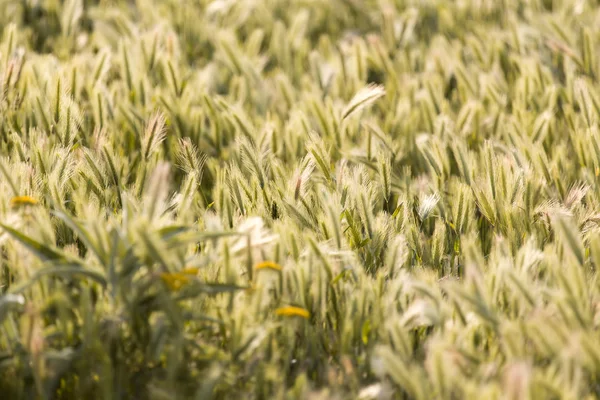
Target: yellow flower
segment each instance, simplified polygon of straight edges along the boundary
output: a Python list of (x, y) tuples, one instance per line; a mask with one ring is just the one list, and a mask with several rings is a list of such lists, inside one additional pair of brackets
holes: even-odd
[(282, 271), (283, 267), (280, 265), (274, 262), (270, 261), (263, 261), (254, 266), (256, 270), (266, 269), (269, 269), (277, 271)]
[(287, 307), (282, 307), (278, 308), (275, 310), (275, 314), (279, 316), (291, 317), (298, 316), (307, 319), (310, 317), (310, 313), (305, 309), (300, 307), (292, 306), (285, 306)]
[(38, 201), (34, 198), (29, 196), (16, 196), (11, 199), (10, 202), (11, 207), (15, 208), (23, 206), (32, 205), (37, 205)]
[(195, 276), (198, 271), (198, 268), (186, 268), (179, 272), (169, 273), (162, 273), (160, 276), (162, 280), (167, 286), (171, 291), (177, 291), (190, 282), (191, 277)]
[(187, 267), (182, 270), (181, 273), (188, 275), (193, 275), (195, 276), (198, 272), (199, 269), (195, 267)]

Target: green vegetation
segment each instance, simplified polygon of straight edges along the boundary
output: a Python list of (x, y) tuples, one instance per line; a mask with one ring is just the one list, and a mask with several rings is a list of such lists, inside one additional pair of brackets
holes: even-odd
[(600, 4), (593, 0), (0, 0), (0, 396), (4, 399), (436, 399), (579, 399), (600, 397), (600, 64)]

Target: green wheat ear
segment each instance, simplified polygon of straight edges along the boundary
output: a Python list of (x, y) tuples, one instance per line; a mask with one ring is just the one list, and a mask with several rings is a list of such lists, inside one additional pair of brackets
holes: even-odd
[(342, 114), (342, 120), (346, 119), (372, 104), (378, 99), (384, 96), (385, 92), (384, 88), (380, 85), (370, 85), (358, 91), (350, 101), (345, 108)]

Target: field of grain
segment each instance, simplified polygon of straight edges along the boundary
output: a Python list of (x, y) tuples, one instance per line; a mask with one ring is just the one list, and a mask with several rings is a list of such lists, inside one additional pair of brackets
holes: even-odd
[(600, 391), (600, 7), (596, 0), (0, 0), (0, 398), (5, 399), (335, 399), (388, 400), (396, 399), (595, 399)]

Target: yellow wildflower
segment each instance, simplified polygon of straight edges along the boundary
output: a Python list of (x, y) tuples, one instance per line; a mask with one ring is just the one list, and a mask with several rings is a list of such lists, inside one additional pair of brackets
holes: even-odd
[(270, 261), (264, 261), (255, 265), (255, 269), (258, 270), (265, 269), (269, 269), (277, 271), (282, 271), (283, 267), (280, 265), (274, 262)]
[(305, 309), (300, 307), (292, 306), (285, 306), (287, 307), (282, 307), (278, 308), (275, 310), (275, 314), (279, 316), (291, 317), (298, 316), (307, 319), (310, 317), (310, 313)]
[(189, 283), (191, 278), (197, 274), (198, 268), (186, 268), (181, 271), (173, 273), (162, 273), (160, 276), (162, 280), (167, 286), (171, 291), (177, 291), (181, 289), (185, 285)]
[(187, 267), (182, 270), (181, 273), (188, 275), (193, 275), (195, 276), (198, 272), (199, 269), (195, 267)]
[(15, 208), (23, 206), (34, 205), (38, 205), (38, 201), (34, 198), (29, 196), (24, 195), (26, 196), (19, 196), (13, 197), (10, 201), (10, 203), (11, 207)]

